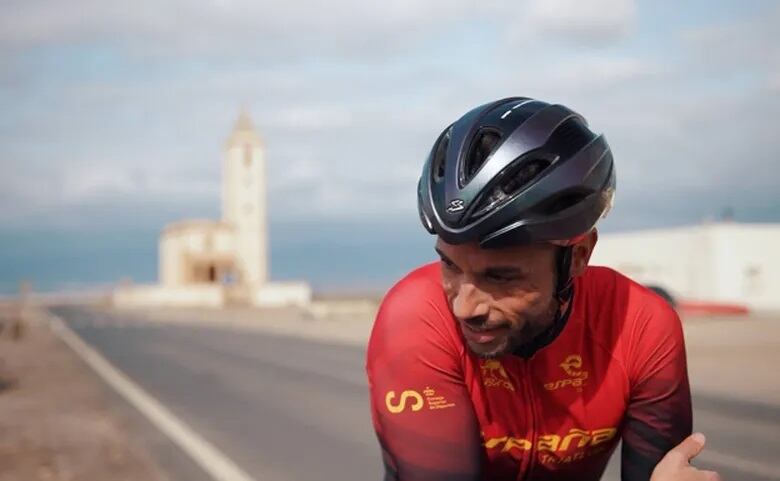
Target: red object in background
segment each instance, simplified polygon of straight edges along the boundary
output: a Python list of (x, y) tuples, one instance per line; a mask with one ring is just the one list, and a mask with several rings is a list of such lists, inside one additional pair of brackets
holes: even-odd
[(749, 314), (749, 309), (746, 305), (699, 301), (678, 301), (676, 307), (679, 313), (683, 316), (725, 315), (745, 315)]

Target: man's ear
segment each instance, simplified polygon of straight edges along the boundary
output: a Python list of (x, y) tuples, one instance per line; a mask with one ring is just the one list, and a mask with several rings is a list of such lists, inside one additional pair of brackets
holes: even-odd
[(572, 277), (580, 276), (584, 273), (597, 242), (598, 238), (598, 234), (596, 229), (594, 229), (579, 242), (572, 246), (572, 254), (571, 273)]

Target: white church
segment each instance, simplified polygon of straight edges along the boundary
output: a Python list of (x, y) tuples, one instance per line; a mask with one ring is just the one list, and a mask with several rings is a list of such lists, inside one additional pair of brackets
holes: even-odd
[(166, 226), (159, 240), (159, 285), (120, 285), (112, 295), (113, 304), (118, 307), (174, 306), (181, 307), (221, 307), (232, 304), (264, 306), (305, 305), (310, 302), (312, 293), (309, 285), (304, 282), (269, 282), (268, 235), (266, 200), (266, 180), (264, 147), (247, 113), (242, 111), (225, 145), (222, 163), (222, 220), (183, 220)]

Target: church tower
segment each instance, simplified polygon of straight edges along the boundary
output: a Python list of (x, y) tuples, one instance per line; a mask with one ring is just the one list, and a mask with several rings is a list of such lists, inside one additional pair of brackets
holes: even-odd
[(222, 216), (224, 221), (235, 228), (236, 256), (236, 268), (239, 282), (246, 285), (260, 285), (268, 281), (268, 248), (266, 196), (266, 188), (264, 148), (247, 113), (242, 111), (224, 148), (223, 166)]

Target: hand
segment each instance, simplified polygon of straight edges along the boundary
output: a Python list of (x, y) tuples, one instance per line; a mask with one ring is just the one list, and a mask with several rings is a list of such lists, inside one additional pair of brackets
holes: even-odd
[(690, 461), (700, 453), (703, 449), (706, 441), (704, 435), (700, 433), (694, 433), (668, 452), (655, 468), (652, 474), (650, 481), (721, 481), (721, 477), (716, 472), (700, 470), (690, 465)]

